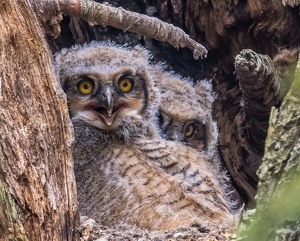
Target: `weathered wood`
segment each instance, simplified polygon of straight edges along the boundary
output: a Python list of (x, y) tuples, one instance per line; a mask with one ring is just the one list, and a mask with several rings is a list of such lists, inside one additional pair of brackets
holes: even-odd
[(9, 1), (1, 1), (0, 16), (0, 91), (0, 200), (0, 240), (77, 240), (77, 199), (71, 151), (70, 147), (73, 137), (72, 129), (69, 119), (65, 97), (58, 82), (54, 76), (54, 72), (51, 55), (35, 16), (27, 0), (23, 1), (13, 0)]
[(207, 52), (206, 48), (192, 39), (181, 29), (158, 19), (153, 17), (148, 17), (147, 15), (143, 15), (125, 10), (126, 9), (112, 7), (108, 5), (95, 3), (95, 2), (87, 0), (80, 0), (81, 7), (81, 11), (80, 16), (92, 25), (99, 24), (105, 27), (108, 25), (122, 30), (127, 31), (133, 32), (138, 34), (153, 38), (160, 41), (167, 42), (177, 49), (185, 47), (189, 48), (193, 50), (193, 55), (195, 59), (202, 58), (207, 56)]
[(194, 58), (197, 59), (200, 57), (202, 58), (207, 56), (207, 52), (206, 48), (194, 40), (181, 29), (158, 19), (153, 17), (150, 17), (146, 15), (128, 11), (122, 8), (118, 8), (105, 4), (101, 4), (91, 0), (45, 0), (39, 1), (31, 0), (31, 3), (37, 15), (47, 34), (54, 37), (58, 36), (60, 32), (60, 28), (59, 24), (62, 19), (61, 12), (65, 13), (73, 17), (77, 17), (79, 16), (84, 19), (91, 25), (111, 26), (123, 30), (132, 32), (159, 40), (160, 41), (167, 42), (176, 48), (182, 48), (186, 47), (192, 49)]

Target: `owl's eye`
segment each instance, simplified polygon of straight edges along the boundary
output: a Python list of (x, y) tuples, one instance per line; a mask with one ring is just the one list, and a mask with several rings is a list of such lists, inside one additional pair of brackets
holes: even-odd
[(127, 78), (120, 80), (118, 84), (118, 85), (120, 89), (123, 93), (126, 93), (131, 91), (133, 87), (133, 82), (129, 79), (125, 79)]
[(194, 125), (192, 124), (187, 125), (184, 129), (184, 136), (187, 138), (191, 137), (194, 133), (196, 129)]
[(84, 80), (80, 82), (78, 87), (80, 92), (85, 95), (87, 95), (91, 93), (93, 91), (94, 87), (93, 83), (91, 81), (87, 80)]
[(194, 120), (190, 120), (186, 121), (182, 130), (182, 132), (184, 136), (184, 141), (189, 145), (199, 150), (203, 150), (207, 147), (207, 143), (208, 139), (206, 133), (207, 135), (206, 128), (206, 124), (203, 123), (199, 120), (198, 120), (192, 119)]

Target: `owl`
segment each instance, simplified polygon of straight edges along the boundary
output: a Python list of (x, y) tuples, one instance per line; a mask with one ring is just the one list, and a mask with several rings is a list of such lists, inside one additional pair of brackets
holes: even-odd
[(217, 155), (216, 151), (218, 134), (216, 122), (212, 118), (212, 104), (214, 100), (214, 96), (212, 92), (212, 86), (208, 80), (203, 80), (194, 85), (193, 85), (192, 80), (173, 73), (167, 72), (159, 69), (157, 70), (159, 77), (159, 84), (161, 95), (161, 99), (159, 107), (159, 125), (166, 139), (175, 141), (179, 141), (188, 145), (208, 155)]
[(156, 117), (159, 105), (160, 95), (155, 76), (150, 75), (155, 66), (149, 62), (150, 53), (140, 46), (133, 47), (121, 46), (107, 42), (92, 42), (82, 46), (77, 45), (69, 49), (64, 49), (55, 55), (55, 64), (57, 76), (67, 97), (70, 115), (74, 127), (75, 139), (73, 149), (74, 167), (78, 193), (79, 209), (81, 215), (88, 216), (96, 220), (99, 224), (112, 227), (122, 224), (127, 224), (151, 230), (171, 230), (183, 227), (195, 227), (207, 231), (222, 226), (230, 226), (234, 217), (230, 214), (230, 207), (222, 183), (216, 178), (218, 174), (216, 170), (210, 166), (209, 160), (194, 149), (176, 142), (164, 140), (159, 133)]

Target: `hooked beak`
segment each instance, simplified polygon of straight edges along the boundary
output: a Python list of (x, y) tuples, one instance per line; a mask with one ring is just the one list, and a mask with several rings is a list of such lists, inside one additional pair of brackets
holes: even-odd
[(116, 92), (112, 86), (108, 85), (104, 85), (101, 90), (99, 94), (97, 96), (98, 103), (92, 105), (91, 108), (92, 109), (97, 112), (99, 117), (106, 126), (110, 128), (115, 123), (116, 119), (118, 119), (120, 111), (121, 111), (125, 108), (127, 108), (127, 106), (126, 102), (121, 100), (117, 98), (117, 96)]
[(111, 117), (113, 111), (114, 103), (113, 95), (114, 93), (111, 87), (109, 86), (104, 86), (101, 93), (101, 97), (107, 112), (108, 116)]

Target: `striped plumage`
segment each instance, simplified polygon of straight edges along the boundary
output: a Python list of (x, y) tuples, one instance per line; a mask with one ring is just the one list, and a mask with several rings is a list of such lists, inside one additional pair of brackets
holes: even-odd
[[(58, 76), (67, 95), (71, 118), (74, 126), (75, 138), (73, 149), (80, 213), (93, 218), (101, 224), (112, 226), (124, 223), (152, 230), (169, 230), (181, 227), (197, 226), (202, 229), (213, 229), (221, 224), (228, 225), (233, 221), (223, 188), (216, 177), (217, 174), (209, 164), (209, 160), (194, 149), (179, 143), (164, 140), (160, 137), (155, 118), (159, 100), (159, 92), (156, 86), (156, 79), (151, 77), (149, 73), (153, 66), (148, 63), (149, 53), (140, 47), (131, 49), (127, 47), (93, 42), (82, 47), (77, 46), (56, 55), (56, 68)], [(76, 80), (88, 75), (93, 81), (93, 92), (83, 95), (75, 91), (82, 85)], [(102, 90), (106, 85), (110, 85), (114, 105), (108, 111), (109, 104), (105, 105), (101, 102), (104, 97)], [(120, 93), (118, 85), (128, 73), (131, 68), (129, 77), (132, 81), (132, 90), (125, 93)], [(112, 111), (110, 115), (103, 113), (104, 106), (107, 112)], [(112, 114), (114, 123), (109, 122)]]
[(199, 158), (198, 152), (189, 147), (176, 145), (172, 142), (162, 140), (158, 138), (147, 138), (139, 136), (133, 137), (131, 141), (111, 141), (100, 138), (96, 128), (75, 122), (76, 143), (73, 154), (76, 162), (75, 166), (80, 208), (82, 214), (92, 217), (102, 224), (110, 226), (126, 223), (153, 230), (168, 230), (182, 227), (199, 226), (202, 230), (216, 227), (220, 224), (226, 225), (232, 221), (232, 217), (229, 213), (227, 204), (217, 181), (210, 169), (203, 161), (198, 166), (190, 162)]

